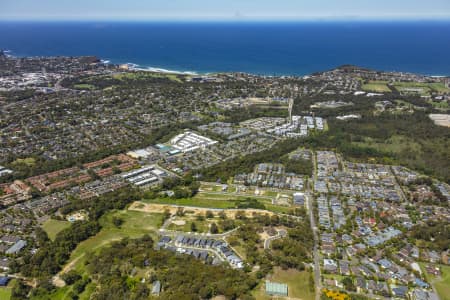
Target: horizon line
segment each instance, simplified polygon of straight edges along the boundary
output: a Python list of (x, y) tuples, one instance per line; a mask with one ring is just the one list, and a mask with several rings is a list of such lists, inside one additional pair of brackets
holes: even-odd
[(450, 15), (442, 15), (440, 16), (336, 16), (286, 17), (197, 17), (170, 18), (160, 17), (143, 17), (129, 18), (107, 17), (78, 18), (76, 17), (61, 18), (45, 17), (34, 17), (30, 18), (24, 17), (4, 17), (0, 16), (0, 22), (133, 22), (148, 23), (163, 22), (178, 23), (182, 22), (215, 23), (234, 23), (269, 22), (275, 23), (300, 22), (322, 22), (339, 21), (344, 22), (348, 21), (361, 22), (379, 22), (377, 21), (392, 22), (419, 21), (434, 22), (450, 21)]

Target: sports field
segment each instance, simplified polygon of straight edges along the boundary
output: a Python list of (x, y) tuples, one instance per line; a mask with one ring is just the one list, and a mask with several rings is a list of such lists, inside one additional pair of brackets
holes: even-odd
[(361, 88), (362, 88), (362, 90), (369, 92), (376, 92), (380, 93), (387, 92), (391, 92), (391, 90), (387, 85), (388, 82), (386, 81), (369, 81), (369, 83), (363, 84)]

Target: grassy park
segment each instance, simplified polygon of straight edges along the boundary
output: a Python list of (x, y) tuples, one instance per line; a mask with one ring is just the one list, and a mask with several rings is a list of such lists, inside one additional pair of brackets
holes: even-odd
[(246, 200), (246, 198), (253, 198), (257, 200), (265, 205), (266, 210), (272, 211), (278, 213), (287, 213), (292, 208), (288, 207), (275, 205), (271, 204), (271, 201), (267, 199), (262, 199), (257, 197), (239, 196), (233, 196), (218, 194), (199, 193), (199, 194), (192, 198), (183, 198), (179, 199), (167, 198), (147, 199), (141, 200), (146, 203), (164, 204), (182, 206), (188, 206), (205, 208), (228, 209), (232, 209), (237, 208), (238, 203)]
[(400, 92), (405, 93), (417, 93), (421, 95), (429, 95), (431, 92), (444, 93), (450, 92), (450, 89), (442, 83), (437, 82), (433, 83), (419, 82), (395, 82), (391, 84), (386, 81), (370, 81), (367, 83), (362, 84), (362, 90), (369, 92), (388, 93), (392, 91), (389, 85), (391, 85)]
[(11, 296), (11, 288), (7, 287), (1, 287), (0, 290), (0, 299), (3, 300), (9, 300)]
[(172, 81), (181, 82), (180, 78), (175, 74), (166, 73), (146, 72), (129, 72), (125, 73), (121, 73), (112, 75), (114, 79), (125, 80), (123, 79), (134, 80), (142, 80), (148, 78), (166, 78)]
[(389, 82), (385, 81), (369, 81), (369, 83), (363, 84), (362, 87), (363, 90), (369, 92), (376, 92), (380, 93), (387, 92), (391, 92), (391, 90), (388, 86), (387, 83)]
[[(101, 231), (94, 236), (80, 243), (74, 251), (72, 252), (71, 257), (66, 266), (70, 265), (80, 270), (84, 267), (82, 263), (84, 255), (88, 252), (95, 251), (108, 244), (126, 237), (132, 238), (136, 238), (146, 234), (156, 237), (156, 232), (162, 224), (162, 214), (125, 210), (120, 211), (113, 211), (103, 216), (100, 220), (102, 227)], [(123, 223), (118, 227), (113, 224), (113, 217), (121, 219)]]
[(57, 234), (61, 231), (65, 229), (70, 227), (71, 223), (67, 221), (62, 221), (53, 219), (49, 219), (43, 223), (42, 227), (44, 230), (48, 235), (51, 240), (54, 240)]
[[(80, 243), (72, 253), (70, 259), (63, 269), (64, 273), (75, 268), (81, 275), (85, 273), (84, 265), (85, 257), (87, 253), (95, 252), (114, 241), (118, 241), (125, 237), (132, 238), (136, 238), (148, 234), (156, 239), (156, 232), (162, 223), (162, 214), (125, 210), (116, 210), (108, 213), (101, 217), (99, 221), (102, 226), (101, 231), (94, 236)], [(59, 300), (73, 299), (69, 296), (72, 286), (66, 286), (55, 290), (56, 291), (50, 295), (52, 299)], [(92, 283), (88, 285), (83, 293), (79, 295), (79, 300), (85, 300), (90, 299), (90, 295), (95, 291), (95, 284)], [(113, 222), (114, 217), (122, 220), (122, 225), (116, 226)], [(43, 298), (36, 296), (31, 299), (36, 300), (50, 299), (50, 298)], [(0, 299), (3, 300), (2, 295), (0, 290)]]

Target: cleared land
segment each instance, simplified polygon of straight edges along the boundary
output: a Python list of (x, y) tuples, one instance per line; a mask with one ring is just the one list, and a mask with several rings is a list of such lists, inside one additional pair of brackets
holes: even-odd
[[(288, 285), (288, 295), (290, 299), (294, 299), (311, 300), (315, 299), (314, 291), (310, 291), (309, 283), (310, 273), (306, 271), (301, 272), (294, 269), (283, 270), (278, 267), (274, 269), (274, 273), (266, 278), (273, 282), (284, 283)], [(265, 294), (265, 281), (262, 281), (255, 289), (253, 296), (258, 300), (269, 300), (274, 298)]]
[[(172, 221), (167, 228), (169, 230), (178, 231), (189, 232), (193, 231), (191, 229), (192, 223), (195, 223), (196, 227), (196, 232), (202, 233), (206, 233), (209, 232), (209, 228), (211, 223), (216, 222), (219, 220), (217, 218), (213, 219), (197, 220), (195, 217), (191, 216), (186, 216), (182, 218), (177, 218), (177, 220), (176, 221)], [(184, 221), (184, 223), (183, 224), (179, 223), (177, 225), (177, 221)]]
[(9, 300), (11, 296), (11, 289), (7, 287), (1, 287), (0, 290), (0, 299), (3, 300)]
[(449, 127), (450, 127), (450, 115), (448, 114), (430, 114), (430, 119), (432, 119), (436, 125), (440, 126)]
[(369, 147), (381, 151), (387, 152), (402, 153), (402, 151), (406, 151), (419, 152), (421, 151), (421, 146), (413, 140), (407, 137), (399, 135), (395, 135), (390, 138), (384, 141), (375, 140), (370, 138), (365, 138), (364, 142), (354, 142), (354, 144), (365, 147)]
[(391, 90), (387, 85), (388, 82), (386, 81), (369, 81), (369, 83), (365, 84), (362, 85), (362, 90), (370, 92), (391, 92)]
[(95, 89), (95, 86), (91, 84), (85, 84), (81, 83), (79, 84), (75, 84), (74, 87), (76, 89), (87, 90), (91, 90)]
[[(450, 89), (442, 83), (433, 83), (411, 82), (395, 82), (390, 84), (399, 91), (403, 93), (409, 94), (409, 93), (413, 94), (428, 95), (432, 92), (442, 93), (446, 93), (450, 92)], [(387, 92), (391, 92), (391, 88), (389, 86), (389, 82), (385, 81), (369, 81), (369, 82), (361, 86), (362, 90), (369, 92), (381, 92), (379, 93)]]
[[(122, 210), (120, 211), (113, 211), (103, 216), (100, 220), (102, 227), (101, 231), (96, 235), (80, 243), (72, 253), (69, 261), (66, 266), (65, 271), (67, 271), (74, 267), (76, 269), (82, 269), (83, 267), (82, 263), (84, 255), (88, 252), (96, 251), (103, 246), (126, 237), (132, 238), (136, 238), (146, 234), (156, 237), (156, 232), (162, 224), (162, 214), (145, 212), (141, 211)], [(117, 227), (113, 224), (112, 219), (114, 216), (124, 220), (121, 226)]]
[[(87, 253), (94, 252), (114, 241), (118, 241), (125, 237), (136, 238), (148, 234), (155, 238), (157, 236), (156, 232), (162, 223), (162, 214), (154, 213), (150, 213), (139, 211), (122, 210), (118, 211), (112, 211), (101, 217), (99, 221), (102, 226), (101, 231), (96, 235), (80, 243), (72, 253), (70, 259), (63, 269), (61, 273), (67, 272), (73, 269), (77, 270), (81, 274), (85, 274), (84, 263), (85, 257)], [(51, 299), (60, 300), (72, 299), (68, 296), (72, 289), (71, 285), (56, 289), (55, 293), (51, 294)], [(95, 291), (95, 284), (89, 284), (84, 292), (79, 297), (80, 300), (89, 299), (91, 294)], [(119, 227), (115, 226), (112, 221), (113, 217), (120, 218), (123, 222)], [(33, 297), (32, 300), (41, 300), (41, 297)]]
[[(236, 205), (241, 201), (245, 200), (249, 196), (241, 196), (233, 198), (233, 197), (225, 195), (211, 195), (209, 196), (204, 194), (201, 196), (197, 196), (193, 198), (186, 198), (176, 199), (168, 198), (146, 199), (141, 200), (147, 203), (172, 205), (194, 207), (204, 208), (219, 209), (237, 209)], [(251, 197), (257, 199), (264, 204), (267, 210), (278, 213), (285, 213), (289, 212), (290, 208), (288, 207), (273, 205), (270, 200), (260, 201), (262, 200), (256, 197)]]
[(427, 102), (433, 106), (433, 108), (441, 110), (446, 110), (450, 108), (449, 103), (446, 101), (436, 101), (428, 100)]
[(443, 93), (450, 92), (450, 88), (446, 87), (443, 83), (430, 83), (429, 86), (434, 90), (440, 93)]
[(430, 83), (410, 82), (397, 82), (392, 84), (394, 87), (401, 92), (408, 93), (416, 93), (422, 95), (428, 95), (432, 92), (443, 93), (450, 92), (450, 89), (446, 87), (443, 83)]
[(128, 73), (123, 73), (115, 74), (112, 76), (114, 79), (125, 80), (123, 79), (142, 80), (148, 78), (166, 78), (170, 80), (178, 82), (182, 82), (180, 78), (175, 74), (166, 73), (146, 72), (126, 72)]
[(36, 163), (36, 162), (35, 158), (30, 157), (28, 158), (20, 159), (20, 158), (15, 160), (12, 164), (13, 165), (18, 165), (22, 164), (30, 167), (34, 166)]
[[(158, 203), (146, 203), (138, 201), (132, 203), (129, 210), (150, 213), (157, 213), (161, 214), (168, 209), (172, 215), (177, 212), (178, 207), (174, 206), (170, 204)], [(244, 211), (247, 217), (251, 217), (255, 213), (266, 213), (270, 215), (274, 214), (271, 211), (250, 209), (241, 210), (237, 209), (224, 209), (225, 214), (230, 218), (234, 218), (237, 211)], [(192, 207), (186, 207), (185, 210), (191, 212), (196, 215), (204, 215), (209, 210), (213, 209), (215, 208)], [(215, 210), (214, 213), (218, 213)]]
[(42, 227), (44, 230), (48, 235), (51, 240), (54, 240), (57, 234), (63, 230), (70, 227), (71, 223), (67, 221), (61, 221), (52, 219), (48, 219), (47, 221), (43, 223)]
[(190, 198), (174, 199), (170, 198), (144, 199), (143, 201), (147, 203), (166, 204), (207, 208), (228, 209), (236, 208), (240, 200), (241, 201), (245, 201), (249, 198), (258, 200), (260, 203), (264, 204), (267, 210), (279, 213), (285, 213), (289, 211), (291, 207), (272, 204), (272, 201), (276, 199), (280, 195), (285, 195), (289, 198), (292, 198), (293, 191), (289, 190), (284, 190), (274, 191), (264, 188), (258, 188), (257, 194), (255, 191), (255, 187), (247, 187), (247, 190), (236, 193), (236, 186), (232, 185), (229, 185), (227, 191), (222, 191), (222, 185), (212, 183), (202, 182), (199, 193), (197, 193), (194, 197)]

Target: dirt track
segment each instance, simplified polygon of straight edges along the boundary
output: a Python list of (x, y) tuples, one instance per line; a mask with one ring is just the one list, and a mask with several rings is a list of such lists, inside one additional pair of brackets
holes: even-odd
[(220, 211), (224, 211), (228, 218), (234, 218), (237, 211), (241, 211), (245, 212), (246, 216), (252, 218), (254, 213), (259, 214), (264, 214), (273, 215), (274, 213), (269, 211), (253, 209), (223, 209), (205, 208), (186, 206), (181, 206), (166, 204), (150, 204), (137, 201), (130, 204), (129, 210), (140, 211), (151, 213), (164, 213), (165, 210), (169, 210), (172, 215), (177, 212), (178, 207), (183, 207), (185, 211), (191, 211), (197, 215), (201, 214), (204, 215), (208, 211), (212, 211), (216, 213)]

